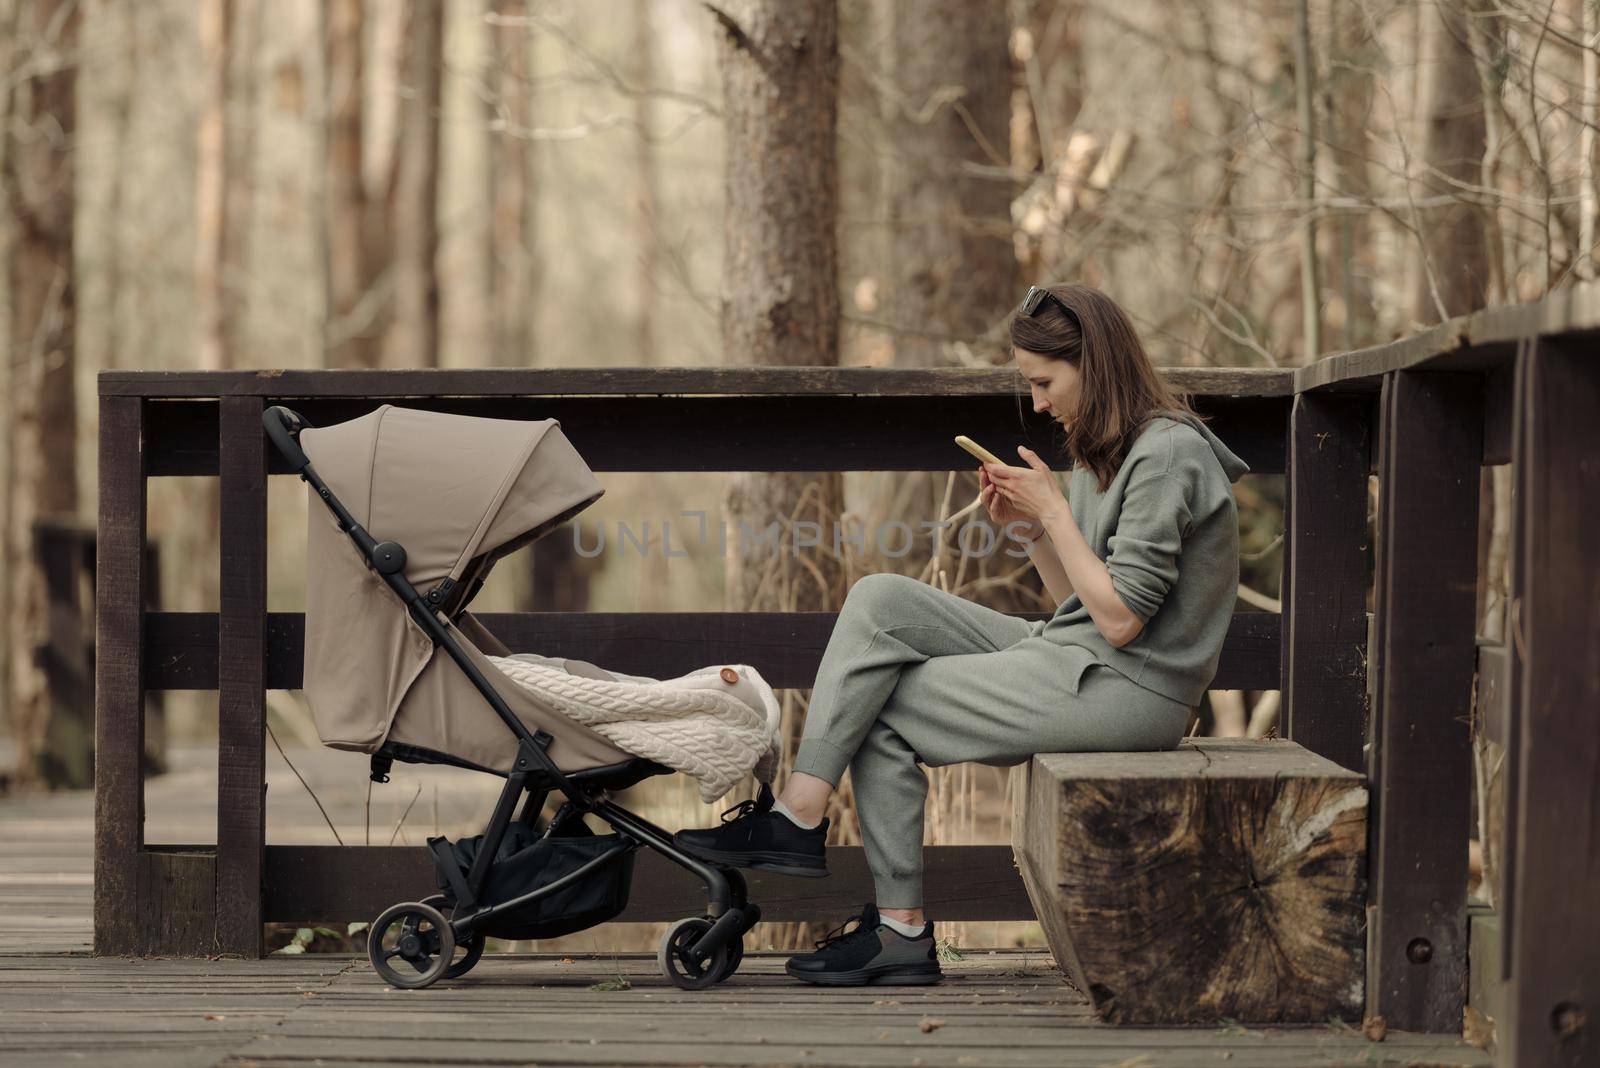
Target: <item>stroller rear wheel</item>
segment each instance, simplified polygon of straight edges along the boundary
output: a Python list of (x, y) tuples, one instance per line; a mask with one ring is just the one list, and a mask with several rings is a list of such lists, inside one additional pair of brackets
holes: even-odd
[(485, 935), (479, 931), (466, 936), (466, 941), (457, 943), (457, 950), (464, 950), (445, 971), (443, 979), (456, 979), (466, 974), (476, 965), (484, 952), (485, 944)]
[(369, 960), (377, 972), (391, 986), (406, 989), (417, 989), (427, 987), (445, 975), (452, 965), (456, 944), (450, 922), (433, 906), (418, 902), (396, 904), (381, 914), (370, 930), (368, 941)]
[[(458, 954), (441, 978), (447, 979), (456, 979), (468, 973), (478, 962), (484, 952), (485, 944), (485, 934), (481, 930), (472, 932), (457, 940), (456, 947)], [(424, 899), (422, 904), (428, 905), (453, 918), (453, 908), (449, 913), (445, 912), (448, 899), (444, 894), (438, 894)]]
[(703, 917), (688, 917), (673, 924), (664, 935), (658, 953), (658, 962), (665, 976), (677, 987), (688, 990), (706, 989), (732, 975), (742, 957), (742, 937), (720, 948), (707, 959), (697, 964), (687, 956), (688, 949), (711, 929), (712, 921)]

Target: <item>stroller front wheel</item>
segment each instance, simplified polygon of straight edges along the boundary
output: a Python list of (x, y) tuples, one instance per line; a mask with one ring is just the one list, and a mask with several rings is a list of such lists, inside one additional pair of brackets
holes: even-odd
[[(462, 952), (462, 956), (456, 958), (441, 978), (452, 980), (461, 977), (471, 970), (482, 956), (485, 946), (485, 934), (480, 930), (469, 933), (462, 939), (457, 940), (456, 949)], [(422, 904), (434, 907), (444, 914), (447, 907), (448, 897), (439, 893), (424, 899)], [(453, 922), (453, 907), (449, 915)]]
[(695, 990), (707, 988), (727, 978), (737, 966), (737, 961), (733, 960), (730, 946), (724, 945), (698, 965), (687, 956), (688, 949), (711, 929), (712, 921), (702, 917), (688, 917), (674, 923), (665, 933), (658, 951), (658, 963), (667, 979), (680, 989)]
[(375, 921), (369, 933), (368, 944), (369, 960), (378, 973), (389, 985), (404, 989), (421, 989), (434, 983), (450, 969), (456, 948), (454, 934), (449, 922), (436, 908), (424, 903), (412, 902), (393, 905)]
[(455, 979), (464, 975), (472, 969), (482, 956), (485, 946), (485, 935), (480, 931), (469, 934), (466, 941), (457, 943), (457, 949), (465, 949), (464, 955), (454, 961), (442, 976), (447, 979)]

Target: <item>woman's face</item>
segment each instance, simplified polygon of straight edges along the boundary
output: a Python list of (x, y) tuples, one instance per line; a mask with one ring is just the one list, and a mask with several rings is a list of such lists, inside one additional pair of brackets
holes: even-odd
[(1047, 357), (1013, 347), (1012, 352), (1019, 371), (1030, 384), (1034, 412), (1047, 414), (1053, 419), (1065, 425), (1076, 413), (1081, 391), (1082, 377), (1078, 368), (1066, 360)]

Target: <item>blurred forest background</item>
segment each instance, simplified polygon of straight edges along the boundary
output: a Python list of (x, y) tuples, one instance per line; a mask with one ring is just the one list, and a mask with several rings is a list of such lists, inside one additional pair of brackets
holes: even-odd
[[(1595, 273), (1596, 2), (1576, 0), (495, 0), (0, 0), (0, 235), (8, 270), (0, 295), (0, 423), (4, 428), (3, 765), (11, 788), (86, 785), (87, 710), (53, 707), (38, 651), (50, 629), (35, 528), (93, 529), (97, 374), (102, 369), (711, 365), (1002, 366), (1004, 322), (1030, 282), (1080, 280), (1103, 288), (1132, 313), (1158, 365), (1280, 367), (1393, 339), (1478, 307), (1531, 300)], [(861, 573), (900, 570), (1005, 611), (1054, 610), (1031, 566), (922, 539), (905, 558), (808, 550), (758, 568), (705, 550), (668, 559), (660, 522), (699, 509), (732, 525), (784, 515), (867, 524), (948, 518), (975, 498), (976, 478), (967, 470), (946, 474), (605, 474), (607, 496), (578, 522), (586, 545), (621, 522), (652, 537), (650, 551), (578, 556), (565, 533), (502, 565), (478, 602), (482, 610), (835, 610)], [(217, 610), (216, 480), (152, 479), (149, 516), (165, 610)], [(934, 770), (930, 841), (1009, 841), (1005, 775), (987, 767)], [(1282, 476), (1241, 481), (1242, 610), (1278, 610)], [(151, 769), (214, 766), (215, 694), (168, 693), (152, 704)], [(303, 606), (304, 491), (283, 478), (270, 488), (270, 609)], [(273, 739), (308, 762), (317, 791), (361, 790), (365, 767), (322, 754), (298, 693), (271, 694)], [(1505, 467), (1485, 470), (1483, 633), (1495, 633), (1504, 540)], [(1201, 732), (1260, 735), (1272, 729), (1277, 693), (1212, 692), (1201, 710)], [(661, 780), (639, 787), (663, 821), (710, 823), (688, 784)], [(378, 822), (406, 821), (413, 793), (403, 780)], [(445, 828), (480, 827), (494, 784)], [(787, 691), (784, 705), (796, 738), (808, 691)], [(848, 790), (838, 798), (840, 842), (855, 835)]]

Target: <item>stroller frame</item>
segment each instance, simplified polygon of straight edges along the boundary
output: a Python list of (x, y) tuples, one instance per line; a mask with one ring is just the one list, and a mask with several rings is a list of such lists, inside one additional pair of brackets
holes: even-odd
[[(411, 747), (383, 745), (372, 757), (372, 780), (384, 783), (393, 761), (455, 764), (507, 778), (469, 872), (463, 873), (446, 838), (430, 838), (427, 845), (455, 900), (448, 918), (438, 909), (448, 902), (443, 895), (390, 907), (371, 926), (368, 948), (374, 968), (393, 985), (415, 989), (465, 974), (483, 953), (484, 928), (498, 916), (565, 889), (601, 867), (644, 845), (700, 878), (707, 890), (707, 915), (677, 921), (664, 936), (658, 959), (668, 979), (683, 989), (706, 988), (731, 976), (742, 958), (742, 937), (760, 918), (760, 906), (748, 901), (746, 882), (738, 870), (707, 863), (676, 847), (669, 832), (610, 800), (605, 793), (671, 770), (644, 758), (566, 774), (548, 754), (554, 738), (543, 730), (533, 731), (517, 717), (435, 614), (453, 585), (448, 579), (424, 595), (405, 577), (406, 551), (397, 541), (377, 541), (353, 516), (316, 473), (297, 438), (312, 423), (284, 406), (269, 406), (262, 415), (269, 440), (332, 512), (367, 564), (406, 605), (413, 620), (452, 658), (519, 742), (513, 769), (504, 773)], [(594, 814), (620, 834), (620, 843), (552, 883), (501, 903), (485, 905), (478, 901), (520, 800), (523, 806), (518, 819), (533, 828), (552, 790), (567, 799), (544, 830), (547, 835), (572, 814)], [(387, 931), (398, 924), (398, 946), (382, 948)], [(401, 972), (388, 962), (399, 955), (413, 970)], [(771, 789), (763, 783), (760, 804), (771, 805)], [(466, 957), (453, 959), (457, 947), (466, 949)]]

